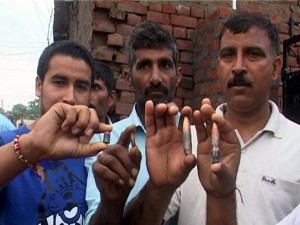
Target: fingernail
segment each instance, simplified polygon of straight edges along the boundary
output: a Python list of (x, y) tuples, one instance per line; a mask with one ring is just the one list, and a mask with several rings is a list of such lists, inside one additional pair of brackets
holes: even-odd
[(87, 132), (88, 137), (89, 136), (92, 136), (94, 131), (93, 129), (89, 129)]
[(124, 181), (121, 179), (119, 179), (119, 184), (123, 186), (124, 185)]
[(77, 129), (74, 129), (72, 133), (74, 134), (72, 135), (78, 135), (80, 132), (81, 131), (80, 128), (75, 128)]
[(131, 178), (129, 180), (129, 184), (131, 187), (134, 186), (135, 182), (135, 180)]
[(135, 177), (138, 175), (138, 170), (135, 168), (133, 168), (131, 172), (132, 176)]

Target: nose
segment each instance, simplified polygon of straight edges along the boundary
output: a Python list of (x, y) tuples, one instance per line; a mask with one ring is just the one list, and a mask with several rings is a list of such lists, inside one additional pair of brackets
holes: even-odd
[(70, 87), (66, 88), (63, 96), (63, 102), (68, 104), (71, 105), (75, 105), (75, 94), (74, 89), (71, 85)]
[(245, 73), (246, 71), (245, 60), (241, 53), (239, 54), (237, 54), (236, 59), (232, 68), (232, 73), (234, 74), (238, 74)]
[(157, 85), (162, 82), (162, 75), (160, 70), (158, 66), (156, 65), (154, 65), (151, 71), (150, 80), (151, 83), (156, 86)]

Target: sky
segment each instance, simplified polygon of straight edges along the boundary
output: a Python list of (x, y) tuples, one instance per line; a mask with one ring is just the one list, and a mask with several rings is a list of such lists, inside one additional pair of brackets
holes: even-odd
[(53, 23), (54, 5), (53, 0), (0, 0), (0, 108), (2, 108), (6, 111), (12, 109), (13, 105), (20, 103), (27, 106), (29, 101), (36, 99), (35, 92), (35, 83), (36, 71), (38, 60), (44, 48), (53, 42)]

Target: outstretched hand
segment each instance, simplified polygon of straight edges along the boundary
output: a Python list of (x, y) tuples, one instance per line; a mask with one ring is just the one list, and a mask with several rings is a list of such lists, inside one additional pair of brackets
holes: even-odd
[(99, 154), (97, 159), (93, 165), (93, 172), (95, 179), (96, 184), (100, 192), (102, 201), (117, 202), (120, 204), (125, 204), (128, 196), (135, 183), (138, 173), (140, 167), (141, 155), (137, 145), (128, 150), (131, 136), (132, 132), (134, 135), (136, 127), (133, 124), (124, 130), (121, 135), (117, 143), (113, 145), (109, 145), (107, 150), (106, 150), (101, 154)]
[[(241, 150), (239, 142), (235, 132), (230, 123), (227, 121), (220, 115), (215, 114), (210, 102), (208, 99), (204, 99), (200, 111), (194, 111), (194, 120), (196, 127), (198, 139), (197, 165), (198, 169), (198, 175), (201, 183), (207, 193), (216, 197), (224, 197), (232, 193), (235, 189), (236, 180), (241, 154)], [(212, 122), (216, 123), (219, 129), (220, 135), (220, 144), (219, 148), (220, 154), (220, 162), (212, 164), (212, 147), (211, 138)]]
[(30, 146), (30, 149), (35, 149), (35, 151), (30, 151), (30, 162), (34, 163), (44, 159), (51, 160), (92, 156), (107, 148), (106, 144), (102, 143), (88, 144), (94, 133), (100, 132), (111, 131), (112, 127), (101, 122), (100, 124), (95, 110), (82, 105), (73, 106), (62, 103), (57, 103), (48, 110), (36, 123), (30, 133), (21, 136), (21, 140), (24, 145)]
[[(186, 178), (191, 170), (196, 164), (196, 160), (194, 155), (185, 155), (183, 148), (183, 140), (182, 133), (178, 128), (176, 122), (176, 116), (179, 110), (177, 106), (173, 103), (165, 104), (159, 104), (154, 107), (153, 102), (148, 100), (145, 107), (145, 125), (147, 132), (146, 148), (147, 166), (150, 177), (151, 184), (157, 188), (167, 188), (176, 189)], [(191, 115), (191, 109), (186, 109), (185, 115)]]

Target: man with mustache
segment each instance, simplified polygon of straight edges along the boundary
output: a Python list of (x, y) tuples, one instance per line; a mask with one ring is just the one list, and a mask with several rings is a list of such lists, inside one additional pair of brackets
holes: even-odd
[[(165, 166), (157, 168), (153, 167), (161, 157), (158, 154), (149, 158), (147, 153), (147, 166), (150, 176), (149, 183), (129, 206), (126, 217), (133, 224), (159, 224), (178, 213), (178, 224), (183, 225), (206, 224), (255, 224), (266, 225), (275, 224), (281, 220), (295, 208), (300, 203), (300, 175), (299, 150), (300, 126), (284, 117), (279, 111), (275, 103), (269, 100), (270, 89), (273, 82), (277, 80), (281, 70), (282, 61), (279, 55), (279, 36), (276, 28), (265, 16), (248, 13), (240, 13), (229, 18), (225, 24), (220, 36), (220, 53), (217, 63), (217, 72), (221, 89), (225, 95), (227, 103), (221, 105), (216, 109), (216, 113), (223, 116), (235, 128), (241, 147), (241, 158), (239, 168), (235, 166), (237, 161), (230, 161), (230, 157), (220, 151), (220, 168), (229, 169), (230, 173), (219, 174), (222, 182), (218, 182), (216, 174), (210, 169), (215, 165), (201, 153), (205, 147), (201, 144), (204, 136), (210, 138), (209, 122), (207, 132), (192, 133), (192, 139), (198, 138), (198, 149), (192, 151), (197, 152), (197, 168), (193, 169), (182, 185), (178, 181), (184, 180), (186, 176), (186, 161), (190, 155), (183, 157), (183, 149), (181, 155), (173, 153), (174, 149), (170, 147), (166, 150), (160, 143), (156, 143), (157, 152), (167, 151), (172, 158), (172, 163), (181, 165), (180, 169), (170, 165), (169, 161), (159, 163)], [(231, 184), (236, 177), (236, 185), (229, 189), (226, 180)], [(167, 174), (173, 175), (165, 177), (160, 174)], [(174, 194), (174, 186), (178, 188)], [(220, 138), (225, 138), (221, 133)], [(218, 185), (224, 185), (223, 189)], [(174, 142), (174, 146), (179, 144)]]
[[(177, 64), (178, 50), (175, 42), (169, 32), (156, 23), (148, 21), (144, 21), (136, 26), (130, 34), (127, 55), (129, 70), (125, 72), (125, 78), (128, 85), (132, 85), (135, 91), (136, 97), (136, 102), (129, 117), (113, 124), (113, 129), (110, 142), (112, 144), (116, 143), (123, 129), (133, 124), (136, 128), (131, 144), (139, 147), (142, 159), (140, 169), (138, 172), (131, 163), (138, 164), (138, 160), (132, 160), (138, 158), (138, 153), (131, 150), (129, 152), (117, 151), (107, 151), (103, 154), (99, 154), (97, 161), (92, 165), (91, 161), (87, 167), (89, 172), (88, 176), (87, 193), (86, 199), (88, 206), (88, 211), (86, 215), (87, 220), (87, 224), (117, 224), (117, 221), (122, 221), (123, 211), (126, 201), (134, 197), (141, 189), (149, 178), (146, 166), (145, 147), (146, 138), (145, 121), (145, 104), (147, 100), (152, 100), (154, 104), (171, 102), (175, 95), (175, 91), (181, 80), (181, 70)], [(99, 213), (101, 208), (103, 213), (103, 205), (110, 206), (104, 202), (112, 202), (113, 200), (116, 204), (111, 204), (111, 208), (107, 208), (107, 214)], [(132, 178), (139, 174), (135, 182)], [(114, 184), (115, 179), (120, 184), (118, 185)], [(129, 191), (133, 187), (132, 192)]]

